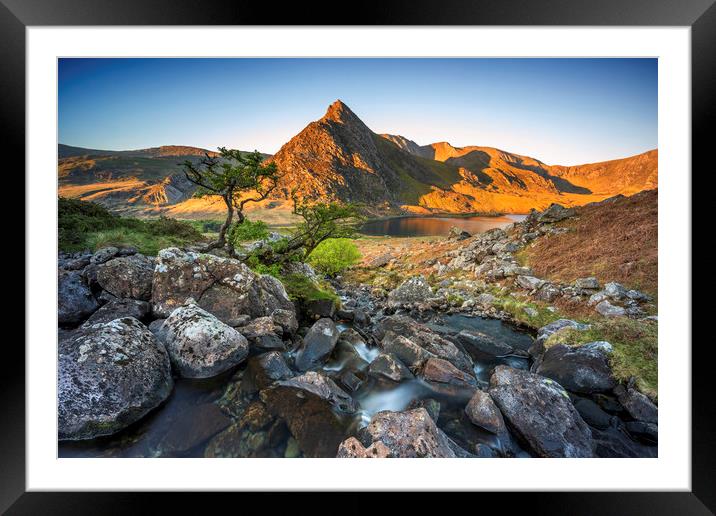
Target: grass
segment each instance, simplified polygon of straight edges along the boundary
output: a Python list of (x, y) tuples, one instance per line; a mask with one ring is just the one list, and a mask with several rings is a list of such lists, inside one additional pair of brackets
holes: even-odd
[(180, 246), (202, 241), (203, 237), (200, 232), (188, 223), (164, 217), (157, 219), (141, 220), (133, 218), (120, 217), (111, 213), (103, 207), (95, 203), (73, 199), (58, 198), (58, 246), (60, 250), (70, 252), (89, 250), (93, 251), (107, 246), (124, 247), (135, 247), (140, 252), (147, 255), (156, 255), (160, 249), (173, 246)]
[[(560, 314), (549, 310), (543, 305), (537, 302), (517, 299), (509, 295), (503, 295), (497, 294), (493, 306), (510, 314), (514, 320), (523, 325), (533, 329), (537, 329), (550, 323), (560, 318)], [(536, 315), (530, 315), (529, 309), (535, 310)]]
[(580, 331), (569, 328), (561, 330), (549, 337), (545, 343), (546, 348), (559, 344), (577, 346), (591, 342), (603, 340), (612, 344), (614, 350), (610, 357), (610, 364), (616, 379), (622, 382), (626, 382), (633, 376), (636, 380), (636, 387), (642, 392), (653, 399), (657, 400), (658, 386), (658, 325), (656, 321), (640, 320), (635, 320), (624, 318), (616, 318), (589, 322), (591, 326), (589, 330)]

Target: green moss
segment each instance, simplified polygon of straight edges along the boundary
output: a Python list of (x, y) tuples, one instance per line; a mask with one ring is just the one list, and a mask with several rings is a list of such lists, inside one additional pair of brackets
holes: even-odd
[[(541, 304), (529, 301), (519, 300), (509, 295), (505, 296), (493, 290), (492, 294), (497, 296), (497, 299), (493, 302), (493, 306), (512, 315), (513, 319), (530, 328), (537, 329), (560, 318), (559, 313), (549, 310)], [(533, 309), (535, 313), (530, 313)]]
[(609, 342), (613, 346), (614, 350), (610, 357), (610, 362), (615, 378), (622, 382), (626, 382), (633, 376), (636, 380), (636, 386), (642, 392), (655, 399), (657, 398), (658, 384), (658, 325), (656, 321), (646, 321), (623, 318), (592, 321), (591, 326), (588, 330), (581, 331), (569, 328), (560, 330), (548, 338), (544, 346), (548, 348), (558, 344), (577, 346), (590, 342), (603, 340)]
[(291, 300), (303, 303), (320, 300), (332, 300), (336, 306), (340, 306), (340, 298), (327, 283), (319, 282), (315, 282), (304, 276), (299, 274), (290, 274), (286, 275), (281, 275), (279, 278), (283, 284)]

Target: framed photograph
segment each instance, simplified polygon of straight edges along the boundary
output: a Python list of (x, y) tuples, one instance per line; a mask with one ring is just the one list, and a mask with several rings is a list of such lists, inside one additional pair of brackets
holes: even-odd
[(7, 147), (25, 173), (25, 349), (3, 381), (3, 470), (0, 507), (12, 514), (136, 511), (137, 499), (101, 491), (426, 491), (530, 491), (524, 502), (547, 514), (714, 512), (713, 404), (708, 384), (711, 346), (692, 343), (691, 263), (692, 169), (706, 167), (705, 128), (713, 122), (715, 8), (712, 2), (535, 2), (415, 3), (407, 10), (392, 1), (340, 21), (291, 6), (277, 15), (270, 6), (180, 2), (59, 2), (2, 0), (4, 113), (9, 132)]

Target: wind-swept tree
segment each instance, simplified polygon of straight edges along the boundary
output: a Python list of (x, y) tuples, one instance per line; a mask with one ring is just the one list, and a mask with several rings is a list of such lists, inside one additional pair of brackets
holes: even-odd
[(278, 172), (275, 163), (265, 164), (263, 156), (257, 151), (250, 153), (243, 153), (238, 150), (219, 147), (219, 157), (212, 157), (207, 154), (196, 164), (188, 160), (182, 164), (184, 174), (189, 181), (198, 186), (195, 197), (203, 197), (213, 195), (221, 197), (226, 206), (226, 218), (219, 231), (218, 239), (207, 245), (206, 250), (225, 247), (232, 256), (235, 252), (231, 246), (227, 246), (226, 234), (236, 214), (238, 224), (245, 220), (244, 208), (247, 204), (263, 201), (276, 188), (278, 181)]

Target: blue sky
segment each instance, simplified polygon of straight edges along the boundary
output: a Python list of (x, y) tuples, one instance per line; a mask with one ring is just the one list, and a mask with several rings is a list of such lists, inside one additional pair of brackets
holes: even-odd
[(136, 59), (100, 59), (60, 59), (58, 72), (59, 142), (89, 148), (121, 150), (167, 145), (189, 145), (212, 149), (221, 146), (273, 153), (311, 121), (321, 117), (330, 103), (341, 98), (374, 132), (401, 134), (422, 145), (445, 140), (456, 146), (478, 145), (490, 146), (539, 159), (549, 164), (573, 165), (630, 156), (657, 147), (657, 59)]

